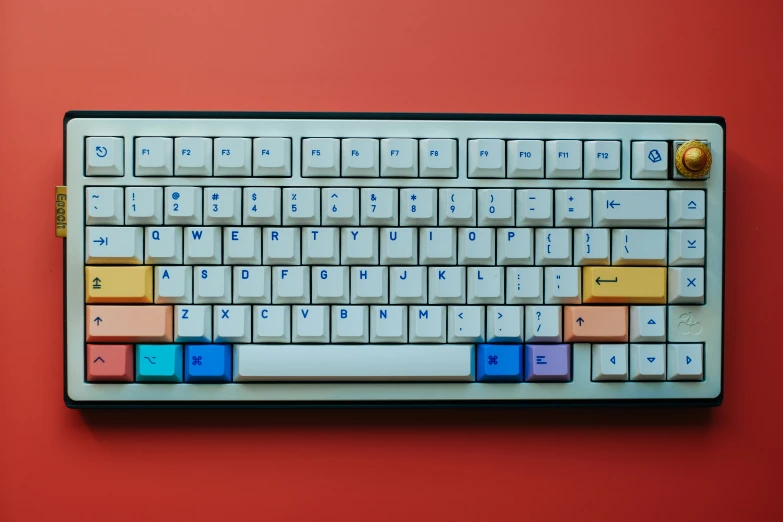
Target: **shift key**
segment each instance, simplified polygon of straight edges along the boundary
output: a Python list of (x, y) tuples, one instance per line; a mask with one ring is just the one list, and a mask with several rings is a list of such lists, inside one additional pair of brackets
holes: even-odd
[(114, 306), (86, 305), (86, 342), (122, 342), (126, 343), (147, 342), (173, 342), (173, 307), (164, 305), (158, 306)]

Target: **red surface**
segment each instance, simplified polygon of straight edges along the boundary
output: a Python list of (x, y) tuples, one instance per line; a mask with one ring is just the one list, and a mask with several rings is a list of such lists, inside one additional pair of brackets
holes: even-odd
[[(0, 2), (0, 204), (3, 344), (0, 361), (0, 517), (1, 521), (186, 520), (552, 520), (781, 520), (783, 358), (780, 325), (781, 191), (783, 4), (778, 0), (748, 2), (608, 1), (330, 1), (225, 2), (137, 0), (133, 2), (4, 0)], [(62, 115), (68, 109), (411, 111), (718, 114), (728, 119), (728, 157), (725, 403), (713, 411), (302, 411), (78, 412), (65, 409), (62, 396), (61, 241), (53, 237), (54, 186), (62, 181)]]

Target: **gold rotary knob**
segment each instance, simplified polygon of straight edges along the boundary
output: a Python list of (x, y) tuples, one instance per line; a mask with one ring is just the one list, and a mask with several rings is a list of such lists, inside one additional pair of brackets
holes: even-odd
[(704, 177), (708, 175), (712, 164), (712, 157), (711, 152), (708, 146), (700, 141), (692, 140), (684, 143), (679, 146), (676, 152), (675, 159), (675, 165), (677, 170), (683, 177), (695, 179)]

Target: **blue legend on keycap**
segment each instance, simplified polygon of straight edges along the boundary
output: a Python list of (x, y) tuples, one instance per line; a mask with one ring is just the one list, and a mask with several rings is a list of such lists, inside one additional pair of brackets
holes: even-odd
[(182, 360), (182, 344), (137, 344), (136, 349), (136, 381), (143, 382), (182, 382), (183, 369)]
[(187, 344), (185, 348), (185, 382), (232, 382), (232, 349), (230, 344)]
[(477, 351), (477, 381), (482, 382), (522, 382), (522, 344), (479, 344)]

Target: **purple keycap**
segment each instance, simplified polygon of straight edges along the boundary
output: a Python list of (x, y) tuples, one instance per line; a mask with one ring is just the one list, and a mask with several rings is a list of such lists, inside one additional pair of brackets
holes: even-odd
[(525, 344), (525, 381), (532, 382), (555, 381), (571, 381), (571, 344)]

